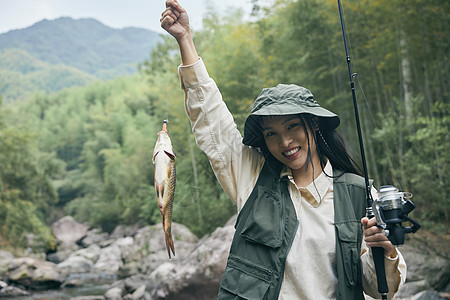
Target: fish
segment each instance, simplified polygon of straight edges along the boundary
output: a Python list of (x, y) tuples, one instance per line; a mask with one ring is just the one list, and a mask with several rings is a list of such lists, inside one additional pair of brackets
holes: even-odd
[(158, 206), (160, 210), (162, 221), (162, 225), (165, 236), (165, 241), (169, 259), (171, 259), (171, 251), (175, 257), (175, 250), (171, 232), (172, 222), (172, 213), (176, 182), (176, 171), (175, 162), (176, 156), (167, 129), (168, 120), (164, 120), (162, 131), (158, 132), (158, 136), (153, 153), (154, 175), (154, 185), (156, 193), (156, 198)]

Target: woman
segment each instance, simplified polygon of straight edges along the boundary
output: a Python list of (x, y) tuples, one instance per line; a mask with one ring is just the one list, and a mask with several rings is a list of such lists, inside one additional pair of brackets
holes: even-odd
[(299, 86), (281, 84), (272, 88), (264, 89), (255, 101), (251, 114), (246, 121), (243, 140), (214, 81), (210, 78), (192, 40), (187, 13), (175, 0), (166, 0), (166, 10), (162, 13), (161, 26), (176, 39), (179, 45), (182, 61), (179, 71), (181, 82), (186, 95), (186, 111), (191, 123), (199, 148), (205, 152), (223, 189), (237, 205), (239, 213), (225, 273), (221, 282), (218, 299), (364, 299), (363, 290), (374, 297), (378, 296), (372, 257), (368, 247), (384, 247), (387, 278), (391, 297), (406, 277), (406, 266), (401, 255), (376, 225), (375, 219), (365, 219), (365, 186), (357, 168), (346, 151), (343, 143), (334, 129), (339, 125), (339, 117), (317, 104), (309, 90)]

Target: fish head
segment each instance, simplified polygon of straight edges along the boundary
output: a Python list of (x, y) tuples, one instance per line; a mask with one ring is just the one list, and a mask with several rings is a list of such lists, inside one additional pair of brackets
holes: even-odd
[(167, 131), (163, 130), (158, 133), (158, 138), (156, 142), (153, 154), (153, 163), (155, 162), (155, 158), (158, 153), (162, 153), (164, 152), (173, 161), (176, 157), (172, 144), (172, 143)]

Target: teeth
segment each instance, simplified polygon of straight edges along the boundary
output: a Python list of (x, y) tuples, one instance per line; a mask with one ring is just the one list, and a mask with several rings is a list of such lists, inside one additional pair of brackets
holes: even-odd
[(287, 156), (290, 156), (298, 152), (299, 150), (299, 148), (294, 148), (296, 149), (293, 149), (287, 152), (285, 152), (283, 153)]

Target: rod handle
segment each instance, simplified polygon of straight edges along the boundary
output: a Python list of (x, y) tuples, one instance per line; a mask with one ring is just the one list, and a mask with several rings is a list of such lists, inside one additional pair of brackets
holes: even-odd
[(386, 295), (389, 291), (387, 283), (385, 269), (384, 256), (384, 249), (381, 247), (372, 247), (371, 249), (377, 277), (378, 291), (381, 295), (385, 294)]

